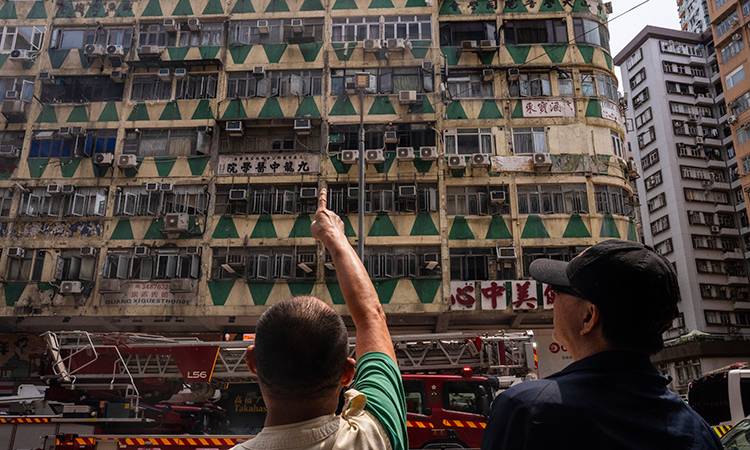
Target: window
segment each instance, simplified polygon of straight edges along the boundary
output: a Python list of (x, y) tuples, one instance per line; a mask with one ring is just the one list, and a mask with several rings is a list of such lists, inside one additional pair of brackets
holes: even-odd
[(558, 70), (558, 90), (560, 96), (570, 96), (574, 95), (574, 85), (572, 73), (562, 70)]
[(727, 1), (728, 0), (715, 0), (716, 10), (720, 9)]
[(128, 154), (134, 154), (145, 157), (166, 156), (187, 156), (207, 153), (210, 143), (206, 140), (202, 138), (195, 128), (187, 129), (141, 129), (139, 132), (127, 130), (124, 144), (123, 153)]
[(693, 87), (689, 84), (672, 82), (668, 80), (666, 83), (667, 93), (673, 94), (684, 95), (696, 95), (697, 93), (693, 91)]
[(697, 189), (684, 188), (685, 199), (689, 201), (722, 204), (729, 204), (729, 197), (726, 192)]
[(551, 87), (549, 73), (541, 73), (536, 72), (532, 73), (521, 73), (518, 79), (510, 82), (509, 85), (509, 95), (512, 97), (544, 97), (551, 96)]
[(666, 206), (666, 200), (665, 193), (661, 193), (653, 198), (648, 200), (647, 206), (649, 213), (651, 213), (665, 206)]
[[(304, 214), (313, 213), (317, 207), (317, 199), (300, 198), (300, 186), (267, 186), (261, 185), (239, 186), (217, 186), (215, 214), (230, 215), (293, 214)], [(246, 195), (243, 199), (237, 200), (230, 198), (230, 191), (244, 188)], [(378, 204), (378, 207), (386, 208), (387, 211), (392, 211), (394, 195), (392, 189), (387, 204)], [(330, 206), (337, 207), (341, 206), (336, 204)]]
[[(405, 186), (414, 187), (414, 184), (377, 183), (366, 186), (365, 201), (366, 214), (380, 211), (385, 212), (435, 212), (439, 210), (439, 200), (437, 185), (428, 183), (421, 183), (417, 185), (415, 195), (401, 196), (401, 188)], [(359, 210), (358, 206), (357, 187), (348, 185), (329, 185), (329, 209), (339, 214), (355, 213)], [(490, 205), (490, 214), (508, 214), (510, 208), (506, 205)], [(306, 204), (302, 202), (302, 211), (313, 213), (317, 207), (317, 199), (311, 199)], [(486, 207), (472, 204), (466, 209), (486, 211)], [(487, 188), (485, 187), (483, 200), (486, 201)], [(472, 200), (479, 198), (479, 196), (474, 196)], [(221, 196), (216, 201), (221, 202)]]
[[(440, 252), (438, 247), (370, 247), (362, 261), (371, 279), (407, 278), (436, 278), (441, 276), (442, 270), (440, 263)], [(326, 279), (335, 278), (335, 273), (326, 269)], [(437, 261), (438, 265), (430, 269), (426, 268), (430, 261)]]
[(459, 187), (447, 187), (447, 209), (448, 215), (454, 216), (479, 215), (487, 215), (489, 212), (489, 197), (486, 187), (468, 186), (463, 186)]
[(603, 47), (609, 52), (609, 33), (606, 26), (603, 25), (596, 21), (579, 18), (573, 18), (574, 32), (576, 43), (585, 43), (597, 45)]
[(569, 40), (565, 23), (562, 19), (549, 19), (545, 20), (511, 20), (505, 22), (504, 31), (505, 45), (540, 44), (547, 44), (560, 43), (567, 44)]
[(98, 44), (103, 46), (114, 45), (120, 45), (128, 49), (131, 45), (133, 29), (129, 27), (127, 28), (81, 27), (81, 28), (70, 27), (58, 28), (53, 30), (49, 46), (52, 49), (82, 49), (89, 44)]
[(425, 385), (423, 380), (403, 380), (405, 396), (406, 409), (408, 413), (425, 415), (426, 411), (426, 404)]
[(611, 137), (613, 148), (613, 153), (620, 158), (624, 157), (622, 145), (622, 139), (619, 133), (611, 130)]
[(651, 108), (649, 107), (642, 113), (635, 118), (635, 124), (637, 128), (641, 128), (644, 124), (648, 123), (652, 118)]
[(737, 11), (735, 10), (720, 22), (716, 26), (716, 36), (719, 37), (726, 33), (728, 31), (735, 25), (739, 22), (739, 17)]
[[(387, 68), (355, 69), (343, 69), (333, 70), (331, 76), (331, 93), (335, 95), (342, 95), (346, 93), (348, 85), (355, 83), (355, 77), (357, 72), (370, 72), (370, 77), (369, 87), (364, 89), (366, 94), (388, 94), (395, 93), (405, 90), (414, 90), (418, 92), (432, 92), (434, 88), (434, 74), (423, 71), (418, 67)], [(466, 89), (468, 85), (464, 85), (455, 91), (456, 95), (470, 97), (474, 95), (483, 96), (487, 90), (492, 93), (492, 85), (485, 83), (481, 88), (479, 84), (471, 86), (477, 90)], [(464, 80), (459, 75), (456, 79)]]
[(736, 132), (737, 140), (740, 145), (746, 142), (750, 139), (750, 131), (749, 129), (739, 128)]
[(650, 98), (648, 88), (645, 88), (645, 89), (641, 91), (633, 98), (633, 102), (634, 108), (638, 108)]
[(180, 24), (180, 28), (181, 30), (178, 35), (177, 46), (180, 47), (217, 46), (221, 46), (222, 42), (223, 27), (223, 23), (219, 23), (201, 22), (200, 30), (194, 31), (189, 30), (184, 24)]
[(97, 153), (114, 153), (117, 133), (116, 130), (96, 130), (96, 132), (83, 136), (66, 137), (57, 135), (55, 136), (38, 137), (32, 140), (29, 155), (30, 159), (39, 157), (46, 158), (73, 157), (77, 158), (90, 157)]
[(645, 178), (644, 183), (645, 181), (646, 190), (649, 191), (662, 184), (662, 176), (661, 171), (657, 171), (657, 172), (650, 176)]
[(359, 17), (337, 18), (332, 19), (332, 25), (331, 27), (332, 33), (331, 42), (344, 42), (363, 41), (366, 39), (381, 39), (379, 19), (379, 16), (370, 16), (368, 17)]
[[(718, 215), (717, 213), (718, 219), (718, 224), (723, 228), (735, 228), (734, 216), (730, 214), (724, 213), (719, 213)], [(745, 226), (744, 223), (743, 226)]]
[(57, 76), (54, 84), (43, 84), (40, 96), (40, 100), (44, 103), (83, 103), (113, 101), (122, 101), (124, 84), (117, 83), (108, 76), (83, 76), (73, 77)]
[(468, 22), (441, 22), (439, 31), (440, 35), (440, 47), (455, 46), (461, 46), (461, 41), (470, 41), (493, 40), (497, 39), (496, 23), (494, 20), (484, 22), (480, 21)]
[(5, 26), (0, 29), (0, 48), (5, 52), (9, 52), (13, 50), (22, 50), (39, 51), (43, 41), (45, 31), (45, 27), (38, 27), (34, 26), (24, 27)]
[(720, 50), (721, 58), (722, 62), (725, 64), (738, 54), (744, 49), (744, 41), (742, 40), (735, 41), (730, 39), (729, 43)]
[(43, 250), (25, 249), (21, 258), (15, 257), (8, 258), (8, 270), (7, 281), (41, 281), (42, 272), (47, 251)]
[(725, 77), (726, 81), (727, 89), (731, 89), (735, 85), (741, 81), (745, 79), (744, 66), (740, 66)]
[(742, 8), (743, 16), (748, 17), (746, 16), (750, 15), (750, 2), (746, 1), (745, 0), (742, 4)]
[(701, 377), (703, 373), (701, 369), (701, 365), (700, 360), (694, 359), (696, 360), (690, 359), (692, 360), (675, 361), (675, 368), (677, 375), (677, 380), (680, 382), (689, 382), (693, 380), (697, 379)]
[(744, 174), (750, 173), (750, 156), (746, 156), (742, 158), (741, 163), (742, 161), (743, 173), (746, 173)]
[[(563, 214), (588, 213), (588, 204), (586, 186), (583, 184), (560, 184), (558, 185), (518, 185), (518, 196), (519, 214)], [(621, 200), (619, 205), (622, 206)]]
[(19, 217), (81, 217), (104, 216), (106, 212), (107, 189), (97, 187), (73, 187), (73, 193), (64, 195), (52, 195), (47, 192), (47, 187), (38, 187), (22, 193), (21, 200), (19, 204)]
[(706, 73), (704, 67), (690, 66), (690, 74), (694, 77), (706, 77)]
[(292, 27), (291, 19), (285, 19), (269, 20), (268, 25), (267, 32), (262, 32), (257, 26), (257, 20), (234, 21), (230, 22), (229, 29), (229, 46), (234, 46), (256, 44), (277, 44), (281, 43), (294, 44), (319, 42), (323, 42), (324, 19), (321, 17), (314, 18), (312, 17), (302, 18), (303, 30), (300, 32)]
[(748, 294), (748, 286), (741, 287), (711, 284), (700, 284), (701, 296), (704, 299), (719, 300), (747, 300), (750, 298)]
[(103, 269), (104, 278), (111, 279), (138, 280), (200, 279), (200, 256), (196, 254), (189, 254), (185, 248), (170, 248), (166, 249), (150, 248), (147, 257), (136, 255), (134, 250), (112, 250), (107, 254)]
[(321, 95), (322, 83), (322, 70), (295, 70), (293, 71), (270, 71), (262, 78), (258, 78), (250, 72), (227, 72), (227, 98), (274, 97), (301, 96), (314, 96)]
[(518, 128), (513, 128), (513, 154), (547, 153), (546, 132), (544, 127), (522, 127)]
[(675, 114), (694, 114), (697, 108), (691, 105), (683, 103), (674, 102), (670, 102), (670, 111)]
[(172, 92), (172, 81), (163, 81), (158, 75), (147, 75), (145, 76), (134, 76), (131, 94), (131, 100), (171, 100)]
[(484, 81), (481, 73), (456, 73), (456, 71), (451, 71), (447, 81), (448, 89), (452, 98), (494, 98), (494, 87), (493, 83), (489, 83)]
[(492, 134), (490, 128), (472, 129), (454, 129), (445, 131), (445, 154), (476, 154), (478, 153), (494, 155)]
[(186, 77), (175, 82), (176, 88), (175, 98), (179, 100), (186, 99), (211, 99), (216, 98), (217, 85), (218, 81), (218, 73), (188, 73)]
[(0, 188), (0, 217), (10, 217), (10, 211), (11, 205), (13, 198), (13, 190), (9, 188)]
[(610, 100), (616, 103), (619, 103), (619, 94), (617, 88), (618, 84), (616, 79), (602, 73), (597, 73), (598, 86), (599, 90), (599, 96)]
[(588, 72), (580, 72), (582, 95), (586, 97), (596, 97), (596, 81), (594, 73)]
[(682, 143), (677, 144), (678, 155), (682, 157), (698, 158), (705, 159), (705, 154), (701, 147), (693, 146), (689, 146)]
[(414, 40), (432, 40), (432, 23), (431, 16), (427, 15), (423, 16), (410, 16), (388, 16), (384, 17), (384, 24), (383, 28), (386, 39), (395, 38), (400, 38)]
[(669, 41), (660, 41), (660, 48), (662, 53), (672, 53), (682, 55), (696, 56), (701, 57), (703, 52), (703, 45), (692, 45), (676, 42), (671, 40)]
[[(317, 256), (314, 248), (276, 248), (270, 253), (260, 250), (251, 251), (243, 247), (231, 248), (214, 248), (211, 264), (211, 279), (231, 279), (242, 278), (250, 280), (297, 279), (316, 279)], [(300, 266), (304, 265), (308, 270)], [(301, 265), (298, 261), (302, 261)]]
[(692, 235), (692, 243), (694, 249), (700, 249), (717, 250), (717, 241), (715, 237), (710, 235)]
[(166, 29), (160, 24), (140, 24), (138, 46), (139, 48), (145, 45), (163, 47), (172, 47), (176, 45), (176, 33), (168, 33)]
[(708, 170), (696, 167), (680, 166), (682, 179), (705, 180), (710, 180), (711, 176)]
[(480, 249), (451, 249), (450, 260), (450, 264), (451, 280), (462, 280), (466, 281), (481, 280), (491, 280), (502, 279), (503, 269), (498, 267), (497, 260), (494, 249)]
[(638, 48), (626, 61), (626, 66), (628, 70), (629, 70), (643, 59), (643, 55), (642, 48)]
[[(34, 78), (29, 77), (29, 78), (4, 77), (0, 79), (0, 100), (4, 100), (7, 91), (13, 91), (17, 92), (20, 99), (26, 102), (30, 102), (32, 100), (34, 88)], [(23, 143), (21, 142), (20, 148)]]
[(673, 252), (673, 248), (672, 237), (658, 243), (654, 244), (654, 250), (661, 255), (665, 255), (669, 254)]
[(586, 247), (524, 247), (523, 252), (523, 273), (529, 278), (529, 266), (534, 260), (542, 258), (569, 262), (576, 256), (586, 249)]
[[(480, 382), (461, 382), (447, 381), (443, 383), (443, 409), (447, 411), (458, 411), (471, 414), (482, 414), (478, 408), (481, 395), (486, 397), (490, 394), (484, 390), (479, 390)], [(489, 397), (484, 400), (489, 401)]]
[(182, 213), (190, 215), (205, 215), (207, 211), (208, 200), (207, 187), (202, 185), (182, 186), (174, 186), (170, 192), (164, 192), (159, 189), (160, 185), (156, 184), (156, 190), (151, 190), (146, 186), (124, 186), (118, 189), (115, 199), (115, 207), (114, 214), (118, 216), (161, 216), (172, 213)]
[(639, 149), (643, 149), (648, 145), (655, 140), (655, 130), (653, 126), (650, 126), (644, 133), (638, 134), (637, 138)]
[(78, 248), (73, 250), (61, 250), (60, 254), (56, 259), (54, 277), (56, 280), (93, 281), (95, 278), (97, 268), (96, 261), (96, 257), (82, 256)]
[(668, 215), (666, 215), (652, 222), (651, 223), (651, 231), (652, 235), (655, 235), (669, 229), (669, 219)]
[(635, 88), (636, 87), (646, 79), (646, 75), (645, 68), (643, 68), (638, 72), (634, 75), (634, 76), (630, 78), (630, 84), (631, 88)]
[(629, 192), (621, 187), (604, 185), (595, 185), (595, 198), (597, 213), (604, 214), (613, 214), (624, 215), (626, 210), (625, 199), (629, 198), (630, 196)]

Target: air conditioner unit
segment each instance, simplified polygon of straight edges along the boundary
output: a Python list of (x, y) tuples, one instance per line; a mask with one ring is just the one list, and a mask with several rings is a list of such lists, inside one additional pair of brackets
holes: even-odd
[(496, 247), (496, 255), (498, 259), (503, 259), (507, 258), (510, 259), (514, 259), (516, 258), (516, 254), (515, 247)]
[(26, 103), (20, 100), (4, 100), (2, 103), (2, 113), (7, 114), (25, 114)]
[(14, 146), (15, 145), (6, 144), (4, 145), (0, 145), (0, 158), (16, 158), (20, 157), (20, 149)]
[(456, 169), (465, 168), (467, 164), (466, 165), (466, 160), (464, 156), (460, 155), (454, 155), (448, 157), (448, 167), (451, 169)]
[(350, 199), (354, 199), (358, 198), (358, 194), (359, 190), (358, 187), (348, 187), (347, 192), (347, 197)]
[(508, 81), (517, 81), (520, 75), (520, 70), (516, 68), (510, 68), (512, 69), (508, 69), (507, 74)]
[(381, 50), (382, 48), (382, 41), (379, 39), (365, 39), (364, 42), (363, 47), (365, 52), (377, 52)]
[(80, 126), (73, 126), (71, 127), (70, 128), (70, 134), (74, 136), (85, 135), (86, 135), (86, 130), (84, 127)]
[(265, 67), (263, 66), (254, 66), (253, 69), (253, 75), (257, 77), (264, 77), (265, 75)]
[(605, 3), (604, 4), (604, 9), (606, 14), (613, 14), (613, 7), (612, 2), (607, 2)]
[(409, 161), (414, 159), (414, 147), (396, 147), (396, 159), (399, 160)]
[(711, 233), (713, 233), (715, 234), (720, 232), (720, 227), (717, 225), (711, 225), (710, 228)]
[(425, 71), (431, 72), (433, 69), (433, 63), (430, 61), (423, 61), (421, 64), (421, 69)]
[(703, 144), (704, 142), (704, 138), (701, 136), (696, 136), (695, 139), (695, 143), (698, 144)]
[(243, 132), (243, 123), (240, 121), (231, 121), (226, 123), (225, 129), (230, 136), (242, 136)]
[(229, 192), (229, 200), (232, 201), (247, 201), (248, 199), (247, 190), (245, 189), (231, 189)]
[(399, 197), (402, 198), (416, 198), (417, 194), (417, 187), (414, 185), (401, 185), (403, 186), (399, 186)]
[(174, 78), (177, 79), (182, 79), (186, 78), (187, 74), (187, 69), (183, 68), (176, 68), (174, 71)]
[(100, 44), (87, 44), (84, 48), (84, 54), (87, 56), (98, 57), (103, 56), (107, 53), (105, 47)]
[(396, 131), (385, 131), (384, 136), (384, 142), (387, 143), (397, 143), (398, 139)]
[(484, 69), (483, 72), (483, 81), (492, 81), (494, 77), (494, 70), (492, 69)]
[(245, 262), (246, 260), (245, 255), (233, 254), (231, 254), (226, 256), (226, 264), (230, 266), (231, 267), (237, 267), (241, 268), (245, 266)]
[(80, 281), (62, 281), (60, 285), (59, 293), (64, 295), (67, 294), (77, 294), (81, 293), (83, 289)]
[(399, 93), (399, 103), (404, 104), (411, 104), (417, 101), (417, 90), (400, 90)]
[(121, 291), (119, 281), (118, 279), (99, 279), (98, 293), (118, 293)]
[(76, 190), (76, 186), (74, 185), (62, 185), (62, 189), (61, 191), (63, 195), (72, 195), (74, 194)]
[(739, 41), (743, 38), (742, 37), (740, 33), (736, 33), (732, 35), (732, 40), (735, 41)]
[(17, 91), (13, 90), (9, 90), (5, 92), (5, 100), (15, 100), (19, 98), (19, 94)]
[(742, 124), (741, 123), (740, 128), (744, 130), (745, 129), (746, 129), (750, 128), (750, 122), (747, 122)]
[(464, 40), (466, 41), (461, 41), (461, 46), (462, 50), (474, 50), (478, 49), (478, 45), (477, 41), (471, 40)]
[(158, 74), (159, 78), (163, 81), (171, 81), (172, 77), (171, 76), (171, 70), (167, 68), (163, 68), (165, 69), (159, 69)]
[(293, 33), (303, 33), (304, 31), (304, 27), (303, 20), (301, 19), (292, 19), (291, 22), (291, 26)]
[(256, 24), (256, 26), (258, 29), (258, 33), (262, 34), (266, 34), (269, 33), (268, 20), (258, 20)]
[(25, 254), (25, 250), (23, 248), (17, 247), (9, 247), (7, 251), (8, 256), (11, 258), (20, 259), (24, 258)]
[(174, 188), (174, 187), (173, 183), (161, 183), (160, 187), (159, 185), (159, 190), (162, 192), (170, 193), (173, 192)]
[[(107, 45), (106, 52), (109, 57), (122, 57), (124, 54), (124, 47), (121, 45)], [(153, 53), (159, 54), (158, 45)], [(153, 48), (155, 46), (148, 46)], [(143, 54), (143, 47), (142, 52)]]
[(317, 198), (318, 194), (318, 188), (316, 187), (301, 187), (300, 190), (299, 198), (304, 199), (312, 199)]
[(55, 78), (51, 73), (47, 72), (40, 72), (39, 75), (39, 80), (44, 84), (50, 85), (55, 84)]
[(13, 50), (10, 54), (9, 59), (13, 61), (27, 61), (31, 59), (31, 55), (29, 51), (25, 50), (20, 50), (16, 49), (18, 50)]
[(137, 168), (137, 164), (138, 166), (136, 155), (128, 154), (123, 154), (118, 157), (117, 164), (118, 168), (122, 169)]
[(390, 51), (403, 51), (406, 46), (405, 40), (402, 38), (389, 38), (386, 42), (387, 49)]
[[(143, 58), (143, 56), (149, 57), (160, 56), (161, 52), (159, 46), (153, 45), (146, 45), (141, 47), (141, 51), (140, 54)], [(112, 54), (108, 52), (108, 54), (112, 55)]]
[(145, 188), (146, 192), (158, 192), (159, 190), (160, 184), (156, 182), (151, 182), (153, 183), (146, 183), (146, 184)]
[(200, 31), (201, 29), (201, 24), (199, 19), (195, 18), (189, 18), (187, 24), (188, 28), (192, 31)]
[(119, 70), (114, 70), (110, 73), (110, 77), (114, 82), (119, 83), (123, 83), (125, 80), (125, 74), (123, 71)]
[(309, 135), (311, 132), (311, 121), (308, 119), (296, 119), (294, 123), (294, 131), (299, 135)]
[(213, 131), (213, 127), (211, 126), (202, 125), (197, 127), (197, 132), (201, 133), (205, 133), (207, 135), (212, 135)]
[(368, 164), (385, 163), (385, 157), (382, 149), (375, 149), (373, 150), (366, 150), (365, 155), (365, 159)]
[(497, 190), (495, 191), (490, 191), (490, 202), (494, 204), (501, 204), (505, 203), (506, 199), (506, 192), (501, 190)]
[(738, 120), (736, 115), (730, 115), (728, 118), (728, 123), (731, 124), (735, 124)]
[(490, 155), (488, 154), (473, 154), (472, 157), (472, 165), (475, 166), (480, 166), (487, 167), (491, 165)]
[(435, 147), (431, 147), (423, 146), (425, 147), (420, 147), (420, 159), (425, 160), (436, 160), (438, 156), (437, 148)]
[(433, 270), (439, 265), (440, 261), (440, 255), (437, 253), (427, 253), (423, 255), (423, 259), (424, 267), (428, 270)]
[(56, 184), (51, 184), (47, 185), (46, 190), (47, 194), (54, 196), (57, 196), (62, 195), (62, 185)]
[(633, 160), (629, 160), (628, 162), (627, 160), (627, 167), (628, 175), (633, 179), (638, 178), (638, 169), (636, 164)]
[(97, 249), (94, 247), (90, 246), (80, 247), (80, 252), (81, 256), (86, 257), (95, 257), (97, 253)]
[(550, 153), (535, 153), (533, 156), (533, 162), (535, 167), (548, 167), (552, 165)]
[(739, 19), (735, 17), (734, 17), (730, 19), (729, 24), (732, 28), (733, 27), (739, 24)]
[(134, 249), (134, 256), (140, 258), (146, 258), (150, 256), (150, 248), (146, 246), (136, 246)]
[(179, 231), (181, 232), (188, 231), (189, 223), (189, 218), (188, 214), (182, 213), (173, 213), (171, 214), (166, 214), (164, 220), (164, 225), (162, 229), (164, 231)]
[(481, 40), (480, 43), (480, 48), (483, 50), (495, 50), (497, 46), (497, 44), (496, 40)]
[(62, 137), (71, 137), (72, 133), (71, 131), (71, 127), (67, 126), (63, 126), (58, 129), (58, 135)]
[(164, 19), (163, 22), (163, 26), (167, 32), (176, 32), (178, 28), (177, 29), (178, 26), (175, 20), (170, 18), (168, 19)]
[(343, 150), (340, 155), (340, 160), (344, 163), (353, 163), (357, 162), (359, 158), (359, 154), (358, 150)]
[(170, 293), (189, 293), (193, 291), (192, 282), (190, 279), (172, 279), (170, 282)]

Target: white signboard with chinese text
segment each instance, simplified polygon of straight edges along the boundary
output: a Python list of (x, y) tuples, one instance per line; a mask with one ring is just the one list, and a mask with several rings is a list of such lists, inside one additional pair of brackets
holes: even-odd
[(476, 302), (475, 283), (472, 281), (451, 281), (451, 310), (476, 310)]
[(511, 282), (512, 290), (512, 295), (511, 304), (513, 309), (536, 309), (538, 305), (537, 282), (533, 280), (515, 280)]
[(533, 158), (530, 154), (529, 156), (493, 156), (490, 158), (491, 162), (492, 171), (496, 172), (501, 171), (511, 171), (516, 172), (520, 171), (525, 172), (534, 172)]
[(564, 98), (565, 99), (543, 100), (539, 99), (529, 100), (522, 100), (523, 117), (528, 118), (572, 117), (575, 117), (575, 104), (573, 100)]
[(554, 305), (554, 302), (556, 294), (552, 289), (551, 285), (542, 283), (542, 287), (543, 309), (553, 309)]
[(602, 118), (614, 121), (624, 126), (624, 121), (619, 107), (613, 103), (605, 100), (600, 100), (600, 106), (601, 110)]
[(481, 305), (482, 310), (505, 310), (507, 307), (508, 292), (504, 281), (481, 281), (480, 286), (482, 302)]
[(131, 283), (126, 286), (124, 295), (121, 297), (103, 300), (106, 306), (185, 306), (196, 305), (196, 295), (190, 295), (185, 298), (176, 299), (174, 295), (170, 292), (170, 282), (144, 282), (142, 283)]
[(219, 161), (217, 175), (222, 176), (267, 175), (300, 174), (315, 174), (320, 172), (320, 155), (308, 153), (253, 153), (240, 155), (219, 155)]

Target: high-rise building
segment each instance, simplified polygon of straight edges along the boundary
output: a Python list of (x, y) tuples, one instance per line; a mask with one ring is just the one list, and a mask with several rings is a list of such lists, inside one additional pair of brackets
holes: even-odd
[(684, 31), (701, 34), (705, 31), (710, 29), (710, 24), (709, 11), (706, 0), (678, 0), (677, 3), (681, 29)]
[[(13, 332), (58, 329), (215, 333), (249, 331), (266, 306), (294, 295), (312, 294), (346, 312), (332, 262), (309, 232), (320, 188), (328, 188), (328, 206), (343, 217), (352, 244), (358, 246), (358, 160), (367, 163), (364, 220), (365, 262), (395, 332), (551, 328), (552, 315), (545, 288), (528, 279), (527, 267), (534, 258), (571, 259), (585, 247), (607, 238), (636, 239), (628, 164), (621, 144), (624, 132), (603, 4), (596, 0), (491, 1), (375, 0), (164, 0), (61, 2), (7, 2), (1, 7), (3, 60), (0, 70), (3, 124), (0, 172), (0, 272), (2, 276), (0, 328)], [(364, 131), (364, 152), (359, 152), (361, 127)]]
[[(678, 274), (681, 299), (679, 306), (680, 315), (666, 335), (670, 344), (689, 343), (669, 347), (653, 358), (663, 372), (673, 376), (672, 390), (685, 394), (690, 381), (704, 373), (730, 363), (749, 348), (740, 341), (750, 334), (750, 302), (746, 240), (750, 230), (730, 129), (731, 119), (728, 115), (710, 30), (700, 34), (647, 26), (614, 58), (623, 75), (623, 88), (630, 100), (628, 119), (630, 139), (637, 148), (635, 158), (641, 177), (637, 182), (645, 241), (672, 262)], [(718, 339), (722, 342), (692, 342), (691, 335), (708, 332), (706, 340)]]

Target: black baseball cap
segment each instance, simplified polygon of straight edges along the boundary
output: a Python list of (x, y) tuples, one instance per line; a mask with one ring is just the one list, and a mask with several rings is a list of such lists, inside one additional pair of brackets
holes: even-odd
[(632, 307), (647, 310), (663, 311), (674, 308), (679, 300), (679, 291), (676, 274), (670, 262), (651, 248), (636, 242), (612, 239), (602, 242), (588, 248), (569, 262), (546, 259), (538, 259), (532, 262), (529, 268), (530, 275), (537, 280), (555, 286), (573, 288), (583, 297), (599, 307), (605, 307), (613, 302), (628, 302)]

